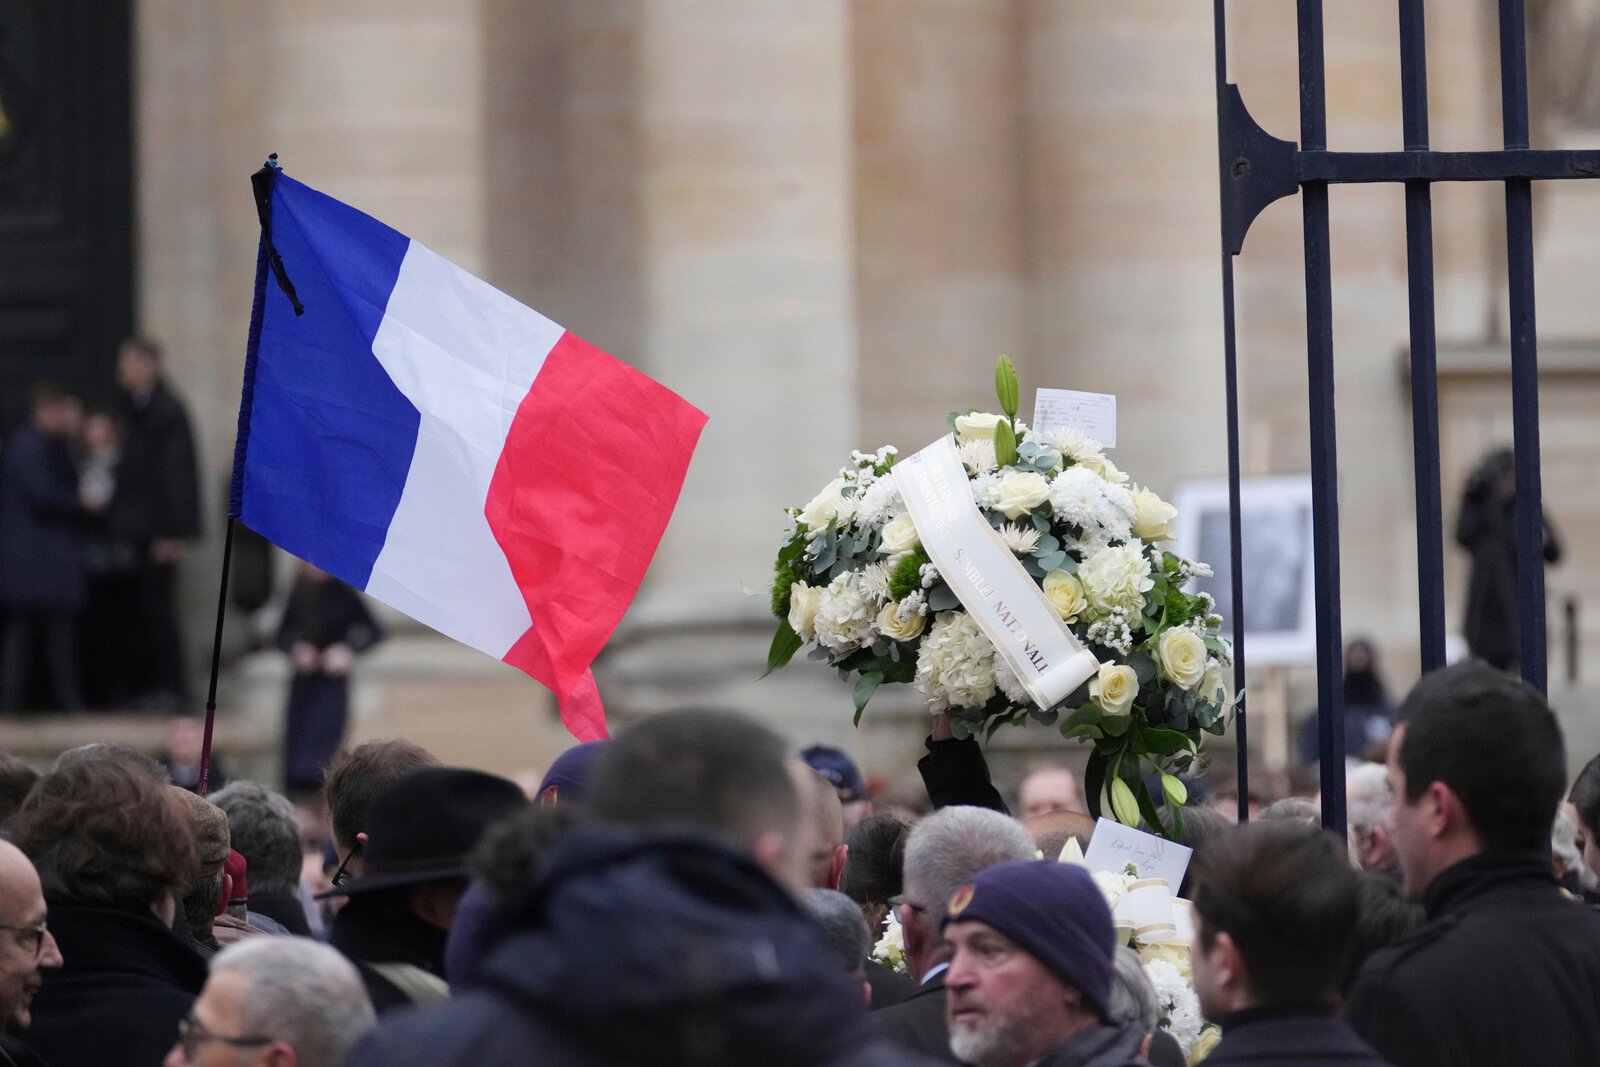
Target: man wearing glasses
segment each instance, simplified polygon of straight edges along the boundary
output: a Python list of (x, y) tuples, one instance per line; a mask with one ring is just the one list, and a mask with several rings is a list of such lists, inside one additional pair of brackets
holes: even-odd
[(42, 980), (42, 971), (53, 970), (62, 966), (62, 956), (46, 925), (46, 905), (38, 876), (27, 856), (9, 842), (0, 840), (0, 1028), (8, 1032), (0, 1034), (0, 1067), (20, 1067), (40, 1063), (36, 1056), (9, 1032), (24, 1029), (31, 1023), (31, 1002)]
[(353, 1047), (374, 1026), (374, 1013), (357, 970), (337, 950), (306, 938), (291, 936), (249, 938), (230, 946), (213, 958), (210, 975), (192, 1010), (179, 1024), (177, 1039), (163, 1067), (340, 1067)]

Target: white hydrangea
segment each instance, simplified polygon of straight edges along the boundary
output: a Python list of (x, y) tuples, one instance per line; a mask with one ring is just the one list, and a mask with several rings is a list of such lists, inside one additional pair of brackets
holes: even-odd
[(1155, 989), (1158, 1008), (1158, 1016), (1165, 1021), (1164, 1029), (1177, 1041), (1186, 1057), (1193, 1048), (1205, 1023), (1195, 990), (1176, 965), (1166, 959), (1155, 959), (1144, 963), (1145, 970)]
[(837, 653), (846, 653), (870, 643), (873, 633), (872, 625), (876, 615), (875, 605), (864, 596), (854, 573), (845, 573), (834, 579), (823, 591), (818, 601), (814, 622), (815, 635), (819, 645)]
[(1000, 475), (996, 470), (976, 476), (971, 482), (971, 489), (975, 501), (980, 508), (996, 510), (1000, 496)]
[(1144, 593), (1153, 586), (1149, 562), (1139, 544), (1125, 544), (1104, 547), (1090, 554), (1079, 567), (1077, 576), (1087, 602), (1089, 615), (1095, 618), (1104, 618), (1115, 613), (1136, 618), (1142, 611)]
[(940, 612), (919, 646), (915, 679), (917, 687), (928, 699), (931, 711), (938, 712), (954, 707), (981, 707), (994, 695), (996, 687), (993, 647), (976, 622), (966, 612)]
[(1075, 466), (1064, 470), (1052, 480), (1050, 498), (1053, 511), (1057, 520), (1082, 529), (1081, 546), (1091, 551), (1115, 540), (1126, 540), (1130, 537), (1135, 514), (1133, 495), (1121, 486), (1108, 483), (1087, 467)]
[(1007, 698), (1013, 704), (1020, 707), (1033, 707), (1033, 698), (1004, 659), (997, 656), (994, 661), (994, 670), (997, 687)]

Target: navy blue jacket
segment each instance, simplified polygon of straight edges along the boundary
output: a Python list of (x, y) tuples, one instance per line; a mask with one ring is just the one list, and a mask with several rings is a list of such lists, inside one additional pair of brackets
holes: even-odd
[(706, 841), (646, 839), (613, 830), (589, 830), (561, 842), (532, 890), (497, 916), (505, 931), (469, 987), (441, 1005), (389, 1017), (354, 1054), (347, 1067), (540, 1065), (546, 1067), (689, 1065), (696, 1067), (872, 1067), (926, 1062), (888, 1046), (867, 1021), (858, 984), (849, 981), (814, 926), (793, 900), (750, 860)]
[(82, 532), (85, 513), (79, 502), (75, 469), (63, 441), (49, 437), (30, 424), (17, 431), (5, 453), (0, 470), (0, 604), (21, 607), (73, 610), (82, 605), (85, 589)]
[(1331, 1011), (1325, 1013), (1280, 1010), (1263, 1008), (1241, 1012), (1224, 1021), (1222, 1039), (1204, 1061), (1214, 1067), (1266, 1067), (1291, 1064), (1297, 1067), (1388, 1067), (1388, 1062), (1381, 1057), (1342, 1020), (1334, 1017)]

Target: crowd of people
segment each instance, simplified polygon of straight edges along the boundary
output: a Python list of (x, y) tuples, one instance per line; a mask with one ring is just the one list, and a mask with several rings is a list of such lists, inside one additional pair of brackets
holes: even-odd
[[(100, 742), (65, 751), (43, 775), (11, 757), (0, 764), (0, 1065), (273, 1065), (377, 1067), (465, 1064), (903, 1065), (958, 1062), (983, 1067), (1127, 1067), (1186, 1063), (1139, 957), (1123, 946), (1102, 888), (1085, 867), (1055, 858), (1096, 833), (1075, 780), (1058, 767), (1029, 774), (1012, 815), (976, 744), (936, 725), (919, 766), (932, 811), (915, 819), (876, 810), (850, 757), (824, 745), (797, 752), (767, 727), (732, 711), (682, 710), (644, 719), (613, 740), (577, 746), (558, 758), (535, 789), (440, 761), (408, 741), (370, 741), (338, 756), (325, 778), (323, 823), (309, 828), (282, 794), (239, 780), (204, 798), (174, 782), (163, 764), (127, 746)], [(1180, 892), (1193, 903), (1192, 981), (1199, 1007), (1221, 1038), (1189, 1054), (1215, 1064), (1591, 1064), (1600, 1045), (1600, 919), (1584, 894), (1600, 861), (1600, 756), (1566, 792), (1562, 735), (1544, 699), (1513, 676), (1474, 662), (1427, 675), (1397, 709), (1386, 761), (1351, 775), (1349, 840), (1322, 831), (1314, 802), (1279, 803), (1245, 826), (1198, 808), (1184, 822), (1193, 857)], [(872, 946), (888, 920), (898, 921), (905, 973), (886, 967)]]
[[(192, 429), (185, 407), (163, 378), (160, 347), (146, 340), (130, 339), (119, 349), (115, 371), (123, 402), (115, 408), (86, 409), (81, 399), (53, 383), (39, 382), (31, 390), (28, 418), (5, 445), (0, 474), (0, 711), (140, 707), (174, 712), (185, 705), (185, 675), (175, 596), (176, 566), (201, 528), (197, 461)], [(94, 670), (85, 670), (79, 648), (91, 650)]]

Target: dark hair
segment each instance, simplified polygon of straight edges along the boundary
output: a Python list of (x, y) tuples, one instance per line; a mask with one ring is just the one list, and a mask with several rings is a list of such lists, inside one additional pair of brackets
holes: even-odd
[(1204, 850), (1194, 857), (1194, 904), (1200, 947), (1208, 950), (1219, 933), (1227, 932), (1248, 965), (1250, 993), (1259, 1005), (1330, 1002), (1342, 984), (1351, 950), (1350, 929), (1358, 917), (1359, 878), (1351, 867), (1343, 844), (1327, 832), (1290, 821), (1241, 825), (1208, 840)]
[(840, 892), (824, 888), (811, 888), (802, 901), (804, 907), (821, 930), (824, 937), (846, 971), (853, 974), (863, 967), (872, 948), (872, 938), (865, 919), (854, 902)]
[(1383, 874), (1359, 872), (1358, 916), (1350, 935), (1354, 950), (1348, 964), (1342, 988), (1345, 993), (1349, 991), (1362, 964), (1375, 952), (1397, 941), (1419, 927), (1425, 920), (1424, 908), (1406, 899), (1399, 880)]
[(1570, 791), (1569, 798), (1576, 809), (1584, 832), (1591, 837), (1600, 837), (1600, 789), (1600, 754), (1589, 761), (1576, 777)]
[(396, 739), (364, 742), (337, 760), (326, 777), (325, 794), (335, 843), (347, 851), (355, 845), (358, 833), (365, 830), (368, 810), (375, 798), (411, 771), (424, 767), (441, 765), (431, 752), (410, 742)]
[(169, 892), (177, 899), (187, 894), (198, 879), (199, 862), (187, 814), (175, 792), (120, 760), (111, 759), (68, 765), (41, 778), (14, 819), (14, 840), (35, 864), (46, 896), (64, 903), (105, 905), (143, 910)]
[(4, 824), (21, 806), (30, 791), (41, 776), (31, 765), (14, 755), (0, 753), (0, 824)]
[[(1210, 808), (1197, 807), (1182, 811), (1182, 827), (1178, 837), (1179, 843), (1191, 849), (1196, 854), (1210, 841), (1219, 835), (1225, 834), (1237, 823), (1222, 813)], [(1186, 870), (1177, 895), (1186, 899), (1190, 899), (1194, 873), (1193, 863)]]
[(1565, 786), (1565, 758), (1559, 725), (1544, 699), (1523, 680), (1476, 661), (1436, 670), (1420, 679), (1397, 713), (1397, 723), (1405, 728), (1397, 760), (1405, 778), (1406, 801), (1414, 802), (1436, 781), (1447, 785), (1459, 799), (1484, 848), (1549, 851), (1551, 826)]
[(891, 814), (879, 814), (864, 819), (846, 833), (847, 857), (840, 879), (839, 889), (858, 904), (886, 904), (902, 892), (903, 863), (904, 849), (908, 828), (902, 820)]
[(256, 893), (293, 895), (297, 890), (302, 864), (299, 824), (289, 800), (254, 782), (239, 779), (207, 797), (227, 815), (232, 848), (245, 857), (250, 888)]
[(585, 793), (587, 805), (597, 818), (642, 829), (711, 831), (746, 844), (763, 831), (780, 830), (788, 834), (799, 825), (801, 798), (787, 766), (788, 745), (777, 733), (753, 719), (729, 711), (681, 710), (649, 717), (620, 736), (598, 757)]
[(576, 805), (568, 803), (549, 806), (528, 806), (493, 824), (484, 834), (473, 854), (470, 865), (473, 874), (483, 882), (494, 896), (503, 900), (509, 898), (530, 883), (543, 860), (553, 846), (585, 821), (583, 809)]

